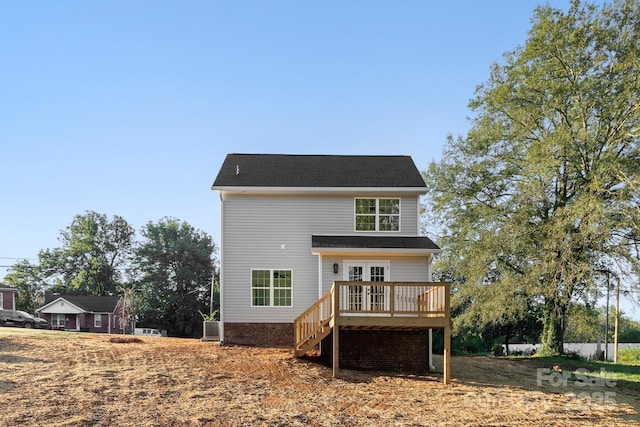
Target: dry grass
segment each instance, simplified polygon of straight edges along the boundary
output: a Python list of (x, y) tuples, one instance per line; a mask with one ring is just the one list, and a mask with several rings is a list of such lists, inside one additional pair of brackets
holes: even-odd
[[(429, 376), (400, 376), (343, 370), (344, 379), (332, 380), (330, 369), (309, 360), (293, 358), (291, 350), (239, 347), (224, 347), (196, 340), (165, 338), (143, 338), (141, 343), (111, 342), (116, 336), (0, 328), (0, 393), (3, 409), (0, 413), (0, 426), (218, 426), (255, 425), (281, 426), (298, 425), (323, 426), (390, 425), (497, 426), (529, 425), (562, 426), (606, 425), (639, 425), (640, 398), (635, 391), (618, 384), (614, 387), (575, 388), (537, 385), (536, 362), (479, 358), (454, 358), (452, 362), (452, 385), (442, 385), (440, 373)], [(603, 403), (596, 393), (613, 392), (615, 403)], [(586, 391), (590, 396), (579, 398), (575, 395)]]

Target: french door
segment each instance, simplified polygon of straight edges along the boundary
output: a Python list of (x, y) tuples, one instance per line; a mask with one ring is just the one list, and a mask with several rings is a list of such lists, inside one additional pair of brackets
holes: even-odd
[[(348, 309), (351, 311), (376, 312), (380, 312), (388, 309), (388, 304), (389, 300), (386, 294), (387, 290), (386, 286), (366, 285), (350, 285), (348, 293)], [(388, 276), (389, 266), (388, 262), (359, 262), (347, 262), (345, 266), (345, 280), (352, 282), (383, 282), (388, 280)]]

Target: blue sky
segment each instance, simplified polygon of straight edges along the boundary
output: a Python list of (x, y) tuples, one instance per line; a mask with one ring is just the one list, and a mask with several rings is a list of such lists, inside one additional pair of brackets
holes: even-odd
[[(11, 265), (18, 258), (37, 259), (38, 250), (59, 246), (58, 237), (76, 215), (89, 210), (123, 217), (136, 229), (167, 216), (184, 220), (219, 241), (219, 197), (209, 189), (226, 153), (354, 154), (399, 154), (412, 156), (421, 171), (440, 157), (447, 134), (465, 134), (468, 128), (468, 105), (476, 86), (488, 78), (490, 65), (525, 41), (536, 2), (507, 0), (442, 2), (428, 1), (134, 1), (26, 1), (0, 1), (0, 148), (0, 265)], [(556, 0), (549, 3), (566, 10), (570, 0)], [(7, 271), (0, 266), (0, 279)]]

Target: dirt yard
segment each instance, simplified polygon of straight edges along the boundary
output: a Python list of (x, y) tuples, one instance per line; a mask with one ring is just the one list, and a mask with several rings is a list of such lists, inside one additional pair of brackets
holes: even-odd
[(332, 379), (330, 369), (307, 359), (295, 359), (290, 350), (240, 347), (221, 347), (214, 343), (172, 338), (144, 338), (138, 343), (114, 343), (109, 340), (118, 336), (0, 328), (0, 426), (296, 426), (431, 426), (518, 426), (609, 426), (640, 425), (640, 398), (637, 391), (618, 382), (578, 387), (574, 378), (561, 383), (561, 375), (552, 370), (537, 371), (545, 367), (535, 360), (513, 360), (482, 358), (452, 358), (452, 385), (444, 385), (440, 374), (424, 376), (407, 376), (343, 370), (343, 379)]

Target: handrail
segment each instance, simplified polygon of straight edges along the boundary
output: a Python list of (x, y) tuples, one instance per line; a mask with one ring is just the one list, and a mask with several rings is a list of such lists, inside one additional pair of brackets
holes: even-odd
[(326, 294), (301, 314), (294, 320), (295, 334), (295, 343), (296, 347), (302, 343), (313, 337), (321, 326), (329, 322), (331, 317), (331, 299), (333, 292), (333, 287), (332, 290)]
[(347, 314), (367, 315), (406, 316), (449, 317), (448, 299), (450, 284), (445, 282), (350, 282), (342, 281), (333, 283), (340, 296), (339, 311), (334, 315), (339, 316)]
[(410, 326), (409, 318), (450, 318), (449, 299), (450, 283), (442, 282), (358, 282), (336, 281), (330, 291), (324, 295), (296, 318), (294, 322), (295, 343), (296, 351), (302, 350), (307, 346), (312, 346), (329, 332), (328, 328), (333, 327), (333, 321), (340, 321), (342, 317), (352, 316), (365, 317), (378, 317), (403, 318), (403, 322)]

